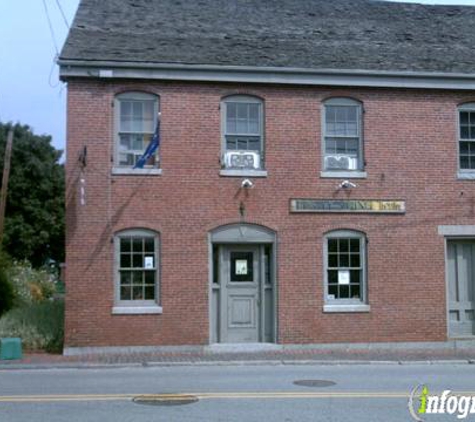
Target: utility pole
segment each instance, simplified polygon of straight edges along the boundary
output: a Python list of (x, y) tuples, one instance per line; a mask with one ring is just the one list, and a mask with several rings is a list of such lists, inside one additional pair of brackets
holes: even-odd
[(4, 160), (4, 164), (2, 184), (0, 198), (0, 249), (2, 244), (3, 239), (4, 223), (7, 192), (9, 178), (10, 168), (11, 154), (13, 138), (13, 129), (10, 129), (8, 133), (6, 146)]

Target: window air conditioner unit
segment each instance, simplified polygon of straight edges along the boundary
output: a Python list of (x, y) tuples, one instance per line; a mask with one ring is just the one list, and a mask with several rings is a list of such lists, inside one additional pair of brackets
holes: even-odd
[(357, 170), (357, 158), (353, 157), (343, 156), (338, 156), (335, 155), (331, 156), (325, 156), (325, 168), (329, 170)]
[(225, 153), (225, 167), (235, 169), (260, 169), (260, 155), (258, 152), (244, 151), (229, 151)]

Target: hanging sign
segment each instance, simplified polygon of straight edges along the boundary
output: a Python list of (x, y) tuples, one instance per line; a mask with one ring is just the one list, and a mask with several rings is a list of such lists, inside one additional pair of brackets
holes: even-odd
[(144, 265), (145, 269), (153, 269), (154, 267), (154, 258), (152, 257), (148, 257), (148, 255), (145, 259)]
[(247, 264), (248, 264), (247, 260), (239, 260), (239, 259), (235, 261), (235, 271), (236, 275), (247, 275), (248, 273), (248, 268)]
[(350, 283), (350, 274), (349, 270), (342, 270), (338, 271), (338, 284), (341, 285), (349, 285)]

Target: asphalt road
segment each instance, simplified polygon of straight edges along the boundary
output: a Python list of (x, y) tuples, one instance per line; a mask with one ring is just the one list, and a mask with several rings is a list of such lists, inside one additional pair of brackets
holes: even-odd
[[(410, 391), (419, 384), (426, 384), (432, 393), (448, 390), (475, 394), (475, 365), (369, 365), (207, 366), (192, 366), (103, 369), (0, 370), (0, 422), (97, 422), (204, 421), (242, 422), (361, 421), (412, 421), (407, 405)], [(154, 399), (169, 399), (173, 403), (185, 394), (192, 394), (198, 398), (197, 402), (184, 405), (146, 405), (134, 403), (133, 397), (152, 393)], [(306, 387), (293, 384), (297, 380), (320, 380), (333, 381), (335, 385), (324, 387)], [(459, 421), (455, 415), (426, 415), (425, 421)], [(475, 415), (469, 415), (467, 420), (475, 419)]]

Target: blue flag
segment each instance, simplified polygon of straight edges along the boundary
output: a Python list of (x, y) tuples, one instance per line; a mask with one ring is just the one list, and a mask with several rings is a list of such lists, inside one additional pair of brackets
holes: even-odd
[(154, 134), (151, 140), (144, 153), (137, 162), (133, 168), (143, 168), (145, 164), (150, 157), (154, 156), (159, 147), (160, 141), (160, 119), (158, 119), (156, 129)]

